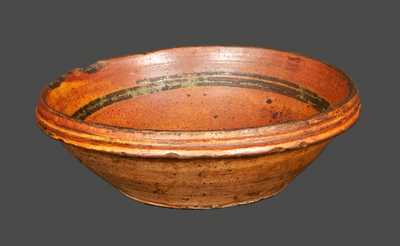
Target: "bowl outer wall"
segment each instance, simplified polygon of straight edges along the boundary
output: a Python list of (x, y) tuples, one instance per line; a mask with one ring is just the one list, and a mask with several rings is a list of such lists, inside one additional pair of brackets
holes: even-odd
[(88, 168), (130, 198), (148, 204), (166, 207), (198, 209), (219, 208), (249, 203), (273, 196), (281, 191), (303, 170), (314, 160), (327, 145), (328, 141), (324, 141), (310, 146), (282, 152), (262, 155), (220, 158), (172, 159), (164, 158), (144, 158), (119, 155), (84, 149), (70, 145), (64, 145), (68, 150)]

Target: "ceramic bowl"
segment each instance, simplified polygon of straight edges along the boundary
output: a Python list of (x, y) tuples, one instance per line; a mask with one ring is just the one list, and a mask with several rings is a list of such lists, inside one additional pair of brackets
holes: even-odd
[(216, 208), (248, 203), (273, 196), (283, 190), (291, 180), (313, 161), (332, 138), (346, 130), (357, 120), (360, 110), (360, 100), (355, 86), (344, 73), (331, 66), (311, 58), (296, 54), (268, 49), (244, 47), (183, 47), (103, 60), (87, 67), (74, 69), (53, 82), (42, 91), (36, 110), (37, 122), (46, 134), (62, 143), (81, 162), (128, 197), (149, 204), (177, 208)]

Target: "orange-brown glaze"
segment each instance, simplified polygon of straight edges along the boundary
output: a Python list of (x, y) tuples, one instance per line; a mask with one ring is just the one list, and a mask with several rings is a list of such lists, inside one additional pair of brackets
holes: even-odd
[(340, 70), (316, 60), (296, 54), (268, 49), (239, 47), (189, 47), (163, 50), (143, 55), (133, 55), (101, 61), (87, 67), (75, 69), (60, 78), (43, 90), (36, 109), (36, 118), (41, 129), (52, 138), (62, 141), (67, 149), (86, 166), (130, 198), (149, 204), (178, 208), (210, 208), (231, 206), (253, 202), (277, 194), (298, 174), (314, 160), (332, 138), (344, 132), (358, 120), (361, 106), (357, 90), (350, 79)]
[(71, 152), (75, 156), (91, 170), (118, 189), (124, 194), (134, 199), (155, 205), (178, 208), (211, 208), (224, 207), (251, 202), (272, 196), (280, 191), (320, 153), (327, 143), (323, 143), (296, 150), (276, 154), (247, 157), (208, 159), (176, 160), (135, 158), (90, 151), (70, 146), (66, 146)]
[(107, 125), (138, 129), (169, 130), (230, 130), (243, 128), (256, 127), (279, 123), (307, 118), (319, 112), (312, 107), (295, 99), (275, 93), (252, 89), (215, 86), (206, 87), (186, 88), (167, 91), (149, 95), (141, 96), (131, 99), (119, 102), (104, 108), (94, 113), (87, 118), (86, 122), (100, 123)]

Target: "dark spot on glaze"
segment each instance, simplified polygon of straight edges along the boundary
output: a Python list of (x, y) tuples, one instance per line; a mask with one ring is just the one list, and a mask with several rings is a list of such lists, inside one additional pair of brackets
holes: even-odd
[(163, 194), (164, 193), (161, 189), (157, 188), (157, 189), (153, 191), (153, 194)]
[(213, 118), (216, 119), (218, 118), (218, 115), (214, 115)]
[(271, 104), (272, 102), (272, 100), (271, 99), (267, 99), (266, 102), (267, 104)]
[(203, 96), (207, 96), (207, 93), (203, 93)]
[(299, 63), (303, 60), (299, 57), (290, 57), (289, 55), (288, 60), (288, 61), (296, 63)]
[(272, 114), (272, 118), (275, 119), (280, 115), (280, 112), (273, 112)]
[(52, 81), (48, 84), (48, 86), (50, 89), (54, 89), (60, 86), (60, 85), (62, 81), (61, 79), (57, 79)]
[(48, 86), (50, 89), (54, 89), (60, 86), (60, 85), (66, 78), (66, 77), (72, 73), (77, 71), (80, 72), (88, 73), (89, 74), (94, 73), (98, 71), (103, 68), (106, 64), (106, 62), (102, 61), (100, 61), (93, 64), (89, 65), (85, 67), (74, 69), (60, 76), (56, 79), (50, 82)]
[(61, 84), (71, 72), (67, 72), (60, 76), (56, 79), (52, 81), (48, 84), (48, 86), (50, 89), (54, 89), (60, 86)]
[(89, 65), (85, 67), (79, 68), (79, 71), (86, 73), (92, 74), (90, 73), (95, 73), (101, 69), (105, 66), (105, 62), (104, 61), (100, 61), (98, 62), (97, 62), (93, 64)]
[(188, 94), (185, 96), (190, 97), (191, 97), (191, 94)]
[(248, 192), (247, 195), (250, 196), (256, 196), (260, 194), (260, 192)]

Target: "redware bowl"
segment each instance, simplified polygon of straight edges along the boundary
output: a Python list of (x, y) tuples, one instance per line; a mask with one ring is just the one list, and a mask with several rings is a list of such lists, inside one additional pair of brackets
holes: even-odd
[(87, 67), (72, 70), (44, 89), (37, 105), (36, 116), (39, 126), (51, 137), (62, 142), (71, 153), (91, 170), (130, 198), (153, 205), (178, 208), (207, 208), (224, 207), (248, 203), (272, 196), (283, 190), (290, 181), (314, 160), (332, 138), (346, 130), (357, 120), (360, 110), (360, 102), (357, 90), (349, 78), (336, 68), (313, 59), (296, 54), (268, 49), (244, 47), (184, 47), (122, 57), (101, 61)]

